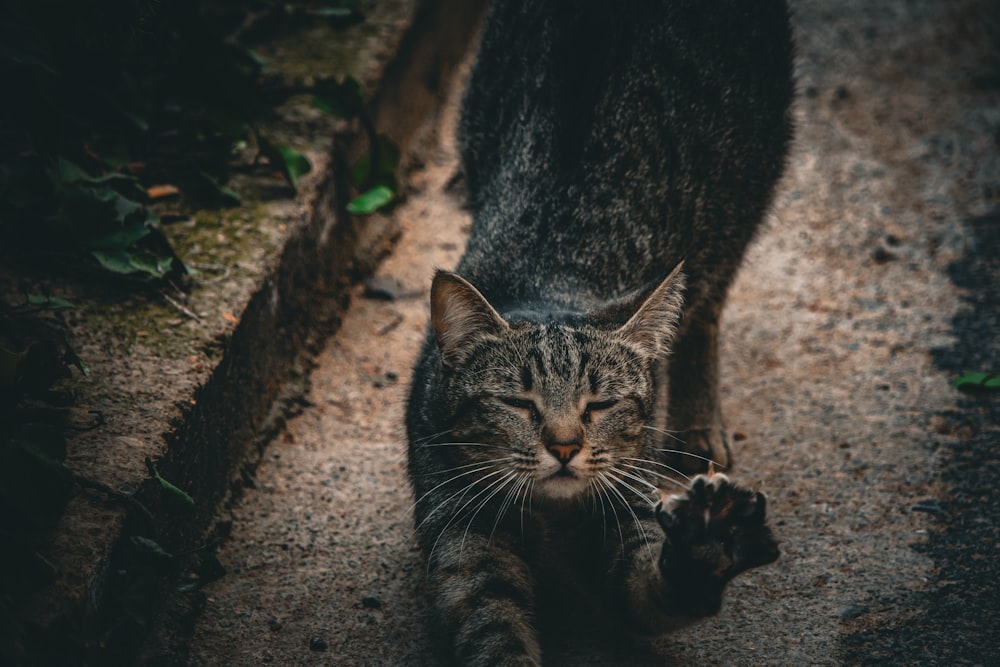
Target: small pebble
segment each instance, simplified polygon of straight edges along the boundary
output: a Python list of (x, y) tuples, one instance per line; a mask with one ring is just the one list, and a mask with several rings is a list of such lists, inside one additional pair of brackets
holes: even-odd
[(309, 646), (310, 650), (320, 652), (326, 651), (328, 647), (327, 642), (322, 638), (318, 637), (314, 637), (309, 640)]
[(371, 595), (366, 595), (362, 600), (362, 604), (367, 608), (372, 609), (376, 609), (381, 608), (382, 604), (381, 600), (375, 596)]
[(869, 609), (866, 605), (861, 604), (849, 603), (839, 608), (836, 615), (843, 620), (849, 620), (857, 618), (870, 612)]
[(272, 616), (268, 620), (268, 626), (270, 630), (276, 632), (282, 629), (282, 623), (276, 618)]
[(896, 255), (893, 253), (880, 246), (872, 251), (872, 257), (876, 263), (882, 264), (890, 261), (896, 259)]
[(910, 510), (916, 512), (923, 512), (936, 515), (943, 514), (943, 508), (940, 502), (934, 498), (927, 498), (919, 501), (912, 506), (911, 506)]
[(392, 301), (400, 297), (403, 291), (403, 285), (397, 280), (390, 276), (382, 276), (376, 275), (368, 278), (364, 283), (364, 288), (363, 297), (370, 299)]

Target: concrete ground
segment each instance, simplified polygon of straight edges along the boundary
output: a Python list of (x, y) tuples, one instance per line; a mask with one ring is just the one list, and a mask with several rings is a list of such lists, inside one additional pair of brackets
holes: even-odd
[[(951, 383), (966, 370), (1000, 371), (1000, 50), (1000, 10), (986, 0), (847, 0), (794, 2), (800, 88), (797, 142), (766, 231), (753, 248), (731, 293), (723, 325), (723, 398), (729, 426), (738, 434), (736, 479), (762, 482), (784, 554), (779, 562), (736, 579), (721, 614), (690, 630), (627, 648), (593, 637), (547, 637), (547, 664), (902, 665), (996, 664), (1000, 643), (999, 498), (1000, 395), (962, 395)], [(422, 561), (413, 539), (402, 417), (410, 369), (425, 330), (428, 286), (433, 267), (452, 267), (460, 256), (469, 219), (448, 187), (454, 171), (454, 101), (445, 109), (437, 136), (422, 149), (409, 200), (396, 209), (403, 235), (377, 274), (396, 283), (387, 292), (358, 287), (342, 328), (320, 355), (305, 409), (269, 447), (252, 488), (231, 511), (232, 536), (218, 554), (228, 574), (205, 589), (209, 600), (188, 647), (190, 665), (420, 665), (434, 662), (425, 626)]]

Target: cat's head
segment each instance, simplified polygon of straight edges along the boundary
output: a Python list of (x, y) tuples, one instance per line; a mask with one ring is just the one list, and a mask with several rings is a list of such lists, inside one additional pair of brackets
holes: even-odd
[(610, 492), (612, 486), (643, 488), (636, 480), (637, 468), (651, 469), (654, 464), (641, 461), (655, 399), (654, 365), (667, 351), (682, 312), (683, 277), (679, 267), (653, 289), (608, 304), (571, 324), (505, 320), (474, 286), (454, 273), (438, 272), (432, 286), (432, 325), (438, 346), (441, 366), (440, 401), (450, 427), (448, 441), (469, 443), (454, 450), (462, 465), (479, 463), (478, 476), (501, 490), (530, 489), (533, 498), (566, 499)]

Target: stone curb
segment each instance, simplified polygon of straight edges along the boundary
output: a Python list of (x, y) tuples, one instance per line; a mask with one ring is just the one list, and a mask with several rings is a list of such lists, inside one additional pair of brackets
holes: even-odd
[[(153, 536), (166, 550), (178, 555), (198, 551), (210, 538), (218, 512), (251, 479), (267, 440), (278, 430), (307, 382), (307, 371), (323, 340), (335, 331), (351, 285), (371, 270), (390, 246), (396, 231), (389, 216), (353, 217), (347, 213), (349, 164), (367, 149), (362, 128), (340, 124), (328, 149), (328, 138), (305, 137), (305, 151), (315, 166), (294, 200), (259, 207), (251, 223), (257, 226), (276, 225), (246, 258), (237, 260), (241, 272), (227, 280), (237, 285), (220, 304), (200, 295), (198, 286), (180, 308), (191, 316), (183, 318), (161, 303), (65, 287), (80, 306), (69, 319), (71, 344), (92, 366), (92, 377), (76, 386), (80, 410), (100, 410), (106, 426), (73, 439), (67, 461), (75, 473), (137, 500), (149, 512), (128, 512), (122, 498), (84, 489), (72, 499), (45, 555), (59, 577), (19, 611), (18, 642), (27, 664), (78, 658), (69, 664), (126, 662), (139, 648), (146, 630), (125, 621), (118, 575), (138, 562), (132, 538)], [(481, 0), (400, 0), (378, 4), (381, 23), (363, 38), (358, 64), (348, 69), (370, 94), (370, 119), (405, 151), (428, 116), (438, 110), (449, 78), (467, 49), (484, 4)], [(154, 463), (157, 473), (196, 500), (193, 511), (178, 511), (150, 474), (147, 461)], [(162, 327), (165, 320), (192, 354), (177, 353), (184, 345), (159, 345), (140, 335), (145, 324)], [(183, 567), (179, 562), (141, 595), (167, 597)], [(132, 315), (120, 332), (113, 326), (115, 310)]]

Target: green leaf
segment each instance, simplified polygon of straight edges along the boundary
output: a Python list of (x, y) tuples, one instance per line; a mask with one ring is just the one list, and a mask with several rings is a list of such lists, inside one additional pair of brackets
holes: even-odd
[(195, 506), (195, 502), (191, 496), (165, 479), (157, 473), (155, 477), (165, 494), (165, 497), (178, 506), (189, 510), (193, 510)]
[(339, 19), (348, 18), (353, 15), (353, 9), (342, 7), (320, 7), (308, 11), (309, 15), (321, 18), (332, 18)]
[(173, 257), (160, 257), (147, 250), (92, 250), (91, 254), (106, 270), (125, 275), (145, 275), (150, 278), (159, 279), (169, 274), (173, 263)]
[(173, 559), (173, 555), (166, 551), (160, 544), (153, 540), (142, 536), (131, 536), (129, 540), (130, 545), (140, 554), (153, 560), (166, 562)]
[(101, 185), (116, 181), (136, 182), (134, 178), (117, 172), (112, 172), (99, 176), (92, 176), (83, 169), (74, 163), (62, 157), (56, 158), (55, 169), (55, 174), (59, 180), (65, 183), (73, 183), (82, 182), (94, 185)]
[(341, 82), (327, 82), (318, 86), (322, 89), (314, 95), (312, 99), (313, 106), (332, 115), (349, 120), (360, 115), (364, 109), (364, 103), (359, 82), (352, 77), (347, 77)]
[(98, 261), (103, 268), (113, 272), (127, 275), (135, 272), (137, 270), (130, 263), (128, 253), (120, 250), (107, 252), (94, 249), (91, 253)]
[(275, 148), (282, 161), (282, 169), (289, 182), (293, 188), (298, 189), (298, 183), (300, 178), (311, 171), (312, 167), (311, 163), (304, 155), (285, 145), (276, 145)]
[(976, 391), (985, 390), (987, 391), (1000, 390), (1000, 375), (979, 371), (973, 371), (965, 374), (953, 382), (953, 386), (958, 389), (969, 391)]
[(203, 183), (209, 187), (212, 195), (221, 200), (227, 205), (234, 206), (240, 205), (241, 201), (241, 197), (239, 193), (232, 189), (221, 184), (217, 179), (207, 172), (202, 170), (197, 173)]
[(135, 213), (144, 209), (144, 206), (140, 203), (128, 199), (122, 196), (119, 196), (114, 199), (114, 207), (118, 222), (123, 223), (131, 216)]
[(364, 193), (353, 200), (347, 206), (347, 211), (355, 215), (362, 214), (370, 214), (389, 204), (394, 199), (394, 194), (391, 188), (384, 185), (379, 185)]
[(86, 377), (90, 377), (90, 368), (78, 354), (71, 348), (67, 346), (66, 355), (66, 360), (74, 366)]
[(107, 235), (91, 240), (89, 246), (94, 250), (124, 250), (146, 236), (150, 234), (151, 229), (144, 224), (139, 223), (126, 227)]
[(34, 306), (38, 306), (45, 309), (56, 310), (74, 308), (74, 304), (67, 300), (58, 297), (54, 297), (47, 295), (40, 295), (29, 293), (27, 295), (27, 304)]
[(377, 138), (378, 162), (378, 171), (375, 175), (371, 174), (371, 164), (373, 153), (371, 149), (360, 157), (351, 168), (351, 181), (354, 186), (359, 188), (363, 187), (368, 183), (383, 184), (395, 189), (396, 185), (395, 172), (400, 160), (400, 149), (394, 141), (385, 135), (379, 134)]

